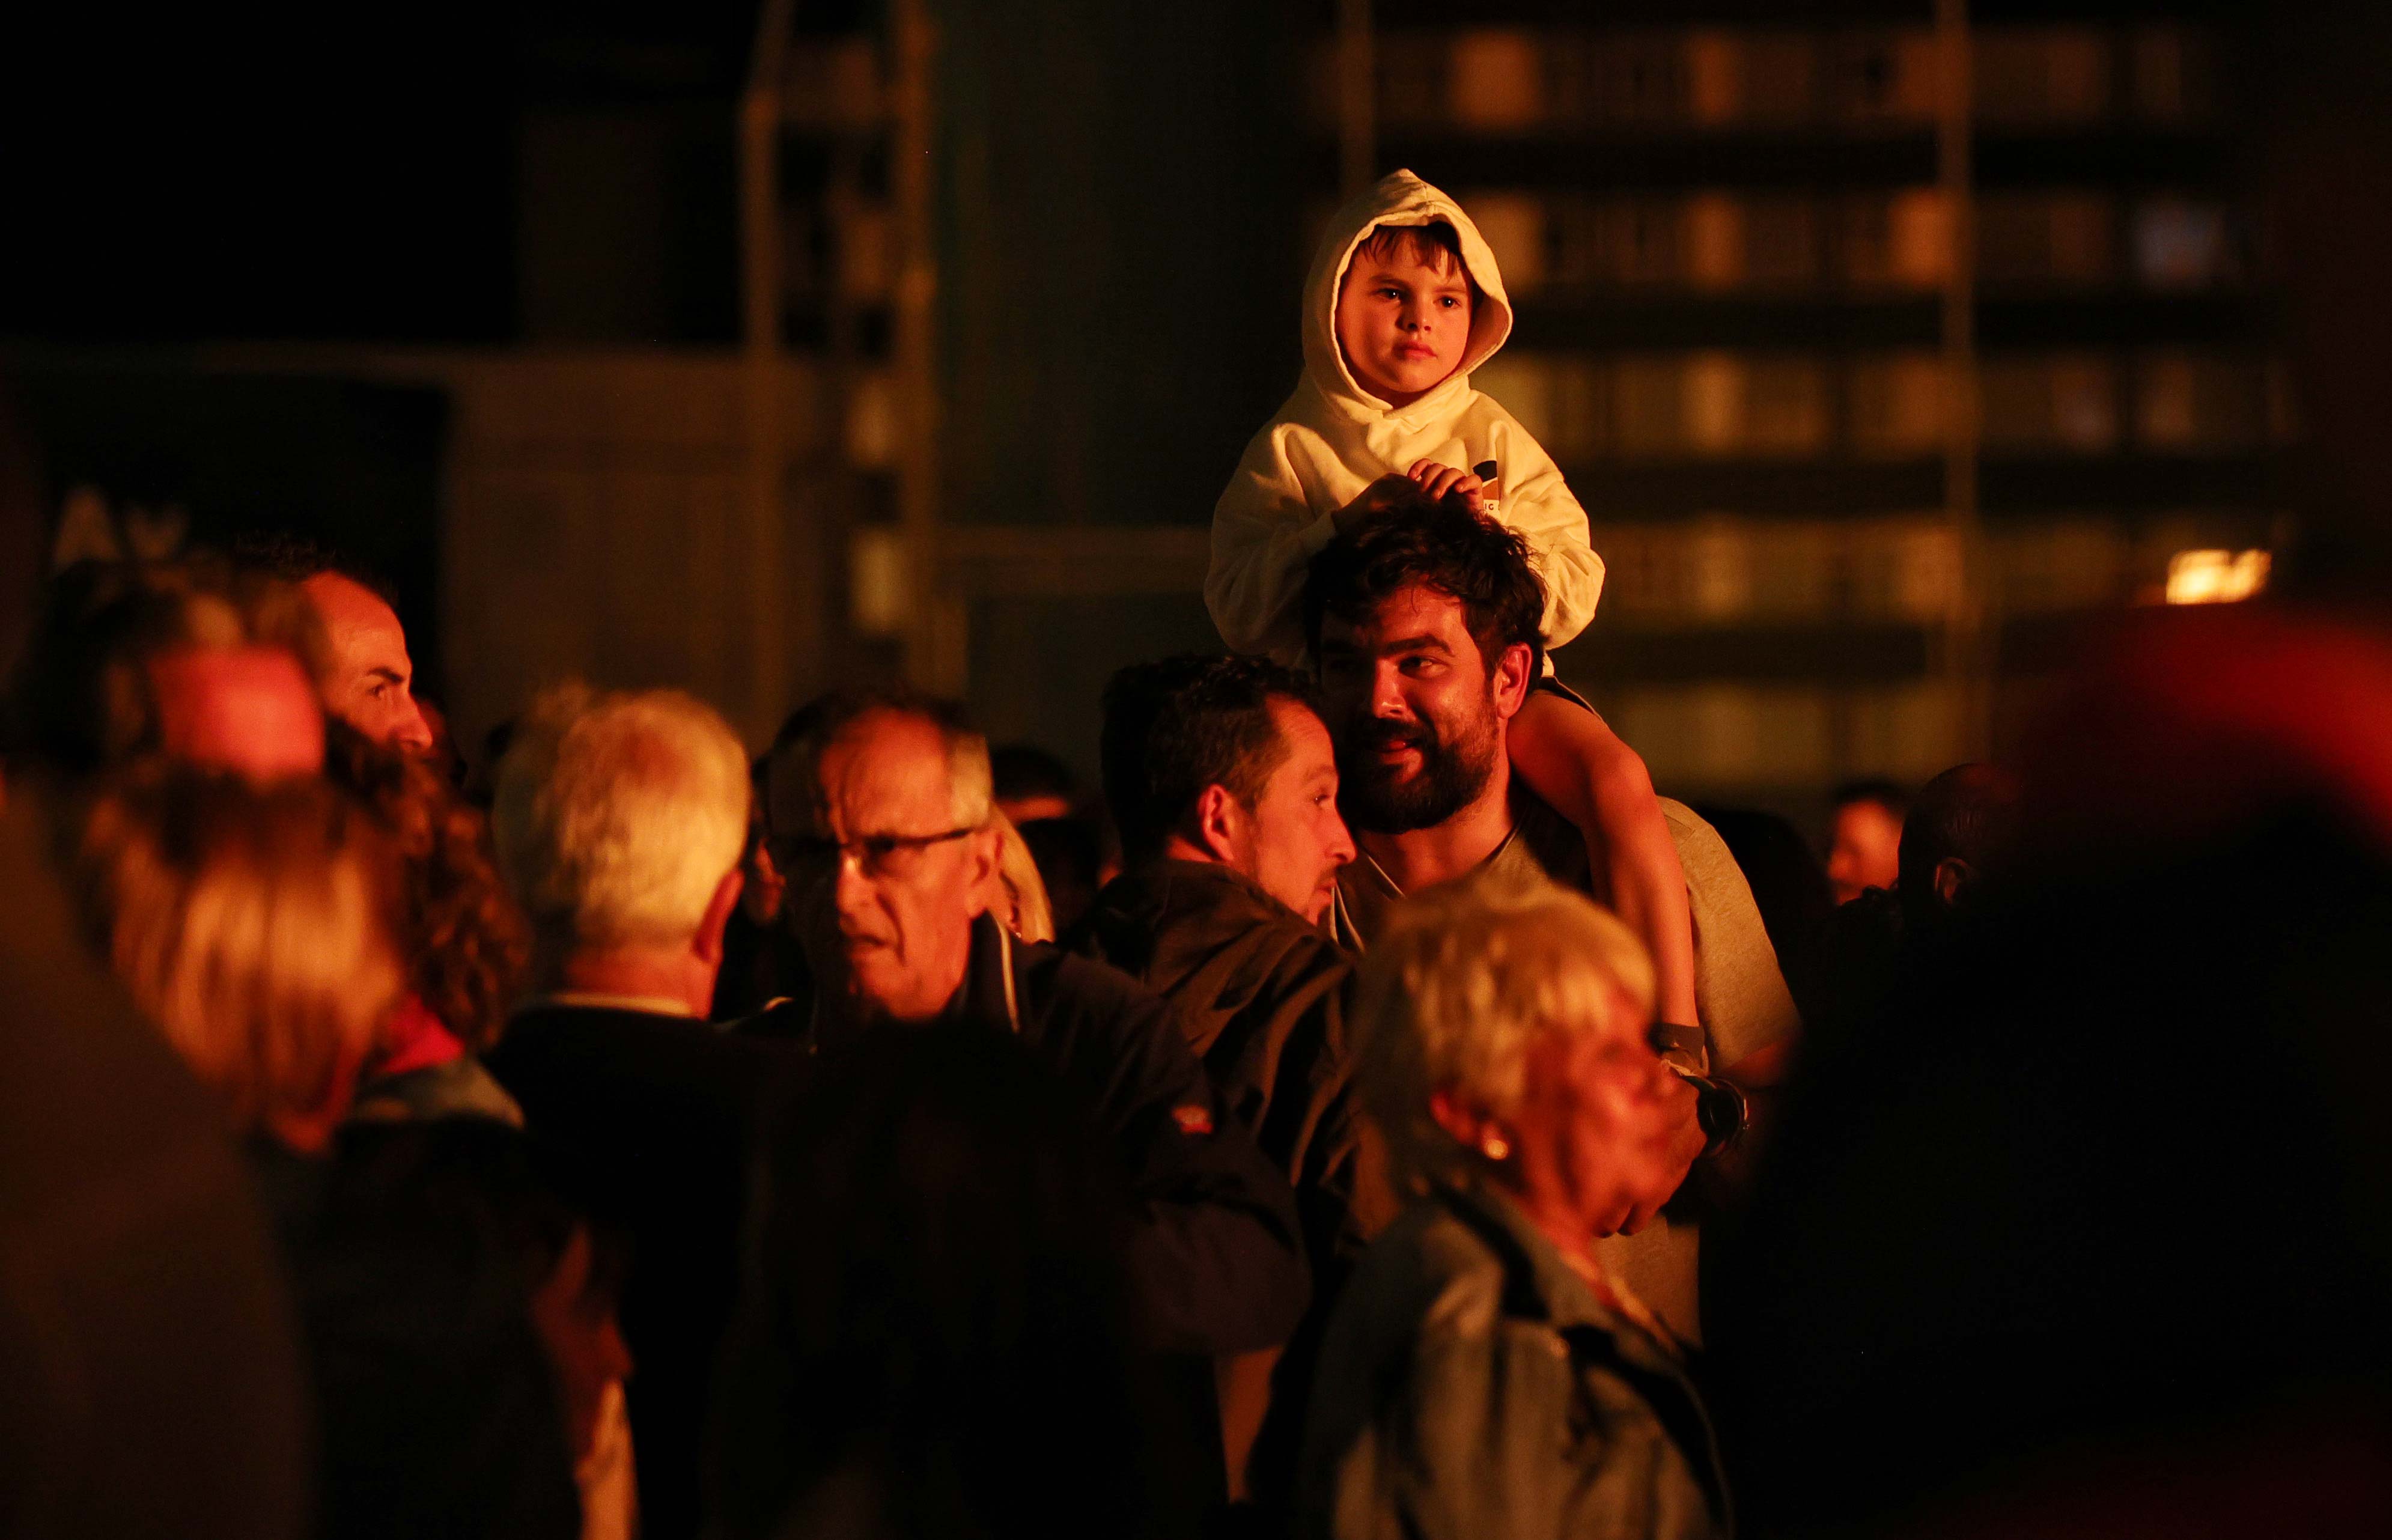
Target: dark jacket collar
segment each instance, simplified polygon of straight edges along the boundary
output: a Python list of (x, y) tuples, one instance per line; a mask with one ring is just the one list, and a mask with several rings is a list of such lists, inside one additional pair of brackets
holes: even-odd
[(1165, 919), (1226, 906), (1235, 907), (1259, 919), (1302, 920), (1240, 870), (1219, 863), (1162, 855), (1123, 873), (1099, 894), (1099, 903), (1127, 914)]
[(1021, 970), (1027, 960), (1024, 945), (1017, 940), (985, 910), (972, 921), (970, 950), (963, 983), (941, 1016), (942, 1022), (971, 1025), (1017, 1037), (1021, 1032), (1023, 987)]
[[(1217, 863), (1159, 856), (1123, 874), (1103, 890), (1079, 931), (1106, 959), (1134, 974), (1143, 973), (1159, 951), (1213, 947), (1243, 937), (1268, 934), (1327, 937), (1241, 872)], [(1089, 946), (1067, 943), (1067, 950), (1089, 951)]]

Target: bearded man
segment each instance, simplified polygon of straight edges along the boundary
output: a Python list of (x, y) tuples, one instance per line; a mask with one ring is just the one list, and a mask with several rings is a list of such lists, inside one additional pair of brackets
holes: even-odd
[[(1332, 920), (1340, 940), (1360, 951), (1378, 932), (1389, 908), (1406, 894), (1486, 868), (1511, 869), (1608, 899), (1579, 831), (1511, 774), (1507, 727), (1531, 690), (1561, 688), (1542, 674), (1543, 591), (1520, 537), (1450, 499), (1442, 502), (1407, 498), (1322, 549), (1310, 565), (1305, 602), (1306, 638), (1319, 668), (1323, 718), (1335, 742), (1342, 809), (1358, 854), (1342, 871)], [(1765, 1083), (1800, 1024), (1748, 883), (1715, 830), (1681, 803), (1663, 798), (1661, 805), (1686, 877), (1694, 924), (1697, 1024), (1656, 1027), (1657, 1046), (1683, 1071)], [(1644, 1207), (1596, 1248), (1606, 1267), (1689, 1343), (1699, 1343), (1695, 1227)], [(1681, 1177), (1720, 1142), (1698, 1125), (1694, 1090), (1678, 1087), (1675, 1154)]]

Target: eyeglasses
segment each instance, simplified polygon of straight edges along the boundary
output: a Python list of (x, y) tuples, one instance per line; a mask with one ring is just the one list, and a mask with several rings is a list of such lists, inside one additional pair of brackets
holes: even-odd
[(818, 882), (835, 876), (850, 856), (854, 859), (861, 873), (868, 879), (902, 879), (917, 871), (924, 853), (932, 847), (977, 833), (979, 826), (966, 826), (940, 832), (916, 835), (875, 834), (842, 842), (815, 836), (775, 836), (771, 842), (775, 859), (792, 881)]

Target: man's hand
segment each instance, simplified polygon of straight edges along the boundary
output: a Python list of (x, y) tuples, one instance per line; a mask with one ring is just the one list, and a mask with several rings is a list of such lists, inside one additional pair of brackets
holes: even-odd
[(1414, 463), (1406, 476), (1434, 501), (1441, 501), (1450, 494), (1460, 493), (1474, 513), (1484, 514), (1483, 481), (1473, 472), (1450, 466), (1425, 458)]
[(1338, 534), (1350, 536), (1365, 522), (1395, 506), (1398, 500), (1411, 496), (1415, 484), (1411, 477), (1391, 474), (1371, 482), (1351, 502), (1332, 514), (1332, 525)]
[(1671, 1176), (1666, 1189), (1635, 1206), (1620, 1227), (1620, 1233), (1633, 1234), (1644, 1229), (1684, 1182), (1692, 1167), (1707, 1146), (1708, 1139), (1696, 1116), (1697, 1096), (1695, 1088), (1681, 1076), (1671, 1073), (1663, 1076), (1668, 1084), (1663, 1093), (1677, 1118), (1668, 1151), (1668, 1168)]

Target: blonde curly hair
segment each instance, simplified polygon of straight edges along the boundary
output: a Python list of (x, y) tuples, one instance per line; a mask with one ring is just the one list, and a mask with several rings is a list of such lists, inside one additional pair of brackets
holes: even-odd
[(1488, 872), (1427, 890), (1399, 905), (1361, 961), (1358, 992), (1363, 1087), (1399, 1174), (1410, 1184), (1449, 1172), (1470, 1155), (1430, 1115), (1430, 1097), (1438, 1090), (1460, 1096), (1496, 1118), (1509, 1117), (1521, 1103), (1531, 1051), (1543, 1038), (1612, 1027), (1623, 994), (1641, 1025), (1653, 1011), (1655, 972), (1644, 946), (1620, 920), (1582, 895), (1546, 881)]

